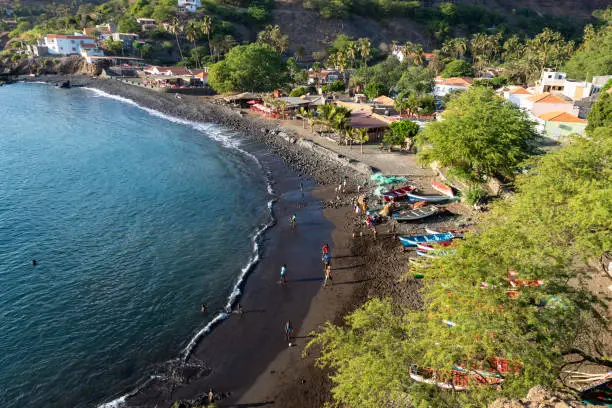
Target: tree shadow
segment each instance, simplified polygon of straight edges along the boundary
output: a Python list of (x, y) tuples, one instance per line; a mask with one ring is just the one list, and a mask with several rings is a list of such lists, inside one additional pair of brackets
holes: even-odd
[(227, 407), (234, 408), (250, 408), (261, 407), (271, 405), (273, 405), (275, 401), (273, 400), (271, 401), (260, 402), (254, 403), (238, 404), (230, 405)]
[(366, 278), (368, 279), (363, 279), (350, 281), (342, 282), (335, 282), (334, 281), (333, 286), (339, 285), (350, 284), (354, 284), (366, 282), (376, 279), (374, 278)]
[(332, 268), (332, 271), (344, 270), (349, 269), (361, 267), (366, 265), (364, 264), (357, 264), (359, 265), (343, 266), (345, 267)]

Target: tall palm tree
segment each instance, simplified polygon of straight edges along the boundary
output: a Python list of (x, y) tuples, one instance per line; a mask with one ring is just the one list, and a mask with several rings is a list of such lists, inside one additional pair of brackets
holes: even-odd
[(300, 114), (302, 117), (303, 123), (303, 127), (305, 130), (307, 121), (310, 126), (313, 123), (311, 122), (314, 117), (314, 112), (303, 107), (301, 107), (300, 110)]
[(213, 54), (211, 46), (210, 36), (212, 32), (212, 26), (213, 22), (212, 18), (208, 15), (204, 15), (200, 26), (203, 34), (207, 35), (208, 45), (211, 57), (211, 61), (213, 58)]
[(169, 27), (171, 33), (175, 34), (175, 36), (177, 44), (181, 58), (182, 61), (184, 58), (180, 44), (179, 37), (179, 33), (180, 35), (183, 31), (183, 27), (180, 21), (177, 17), (174, 17)]
[(353, 41), (352, 41), (348, 43), (346, 50), (346, 55), (350, 64), (351, 69), (354, 68), (354, 64), (356, 60), (358, 51), (357, 48), (357, 44)]
[(356, 142), (360, 144), (361, 154), (363, 154), (363, 144), (369, 141), (369, 137), (368, 130), (367, 128), (362, 128), (358, 129), (354, 129), (357, 131), (353, 132), (353, 137)]
[(192, 42), (193, 48), (196, 52), (196, 68), (199, 68), (199, 59), (197, 53), (196, 40), (198, 39), (199, 35), (199, 31), (197, 26), (193, 21), (189, 21), (186, 28), (185, 32), (187, 40)]
[(367, 38), (361, 38), (358, 40), (359, 44), (359, 50), (362, 58), (363, 64), (363, 66), (367, 67), (367, 60), (369, 59), (371, 52), (371, 43), (369, 39)]
[(468, 48), (468, 42), (466, 38), (460, 37), (462, 38), (455, 38), (454, 41), (454, 48), (458, 59), (463, 58), (463, 57), (466, 53)]
[(421, 44), (415, 44), (414, 49), (413, 57), (413, 61), (415, 65), (422, 65), (425, 61), (425, 57), (423, 48)]

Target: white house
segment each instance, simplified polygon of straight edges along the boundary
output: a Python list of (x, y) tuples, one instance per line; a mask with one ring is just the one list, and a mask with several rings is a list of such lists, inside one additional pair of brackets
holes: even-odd
[(341, 80), (341, 74), (339, 71), (332, 69), (321, 70), (320, 72), (316, 72), (310, 68), (308, 72), (308, 79), (307, 83), (310, 85), (316, 84), (318, 82), (321, 84), (330, 84), (335, 82)]
[(201, 7), (201, 0), (178, 0), (178, 6), (179, 10), (189, 12), (196, 12), (197, 8)]
[(47, 34), (40, 45), (47, 47), (49, 54), (63, 54), (67, 55), (74, 54), (81, 54), (81, 50), (86, 49), (97, 48), (93, 38), (83, 35)]
[(552, 92), (557, 91), (562, 92), (565, 85), (566, 77), (566, 73), (562, 72), (556, 72), (549, 69), (546, 69), (542, 71), (541, 77), (537, 84), (536, 89), (537, 93)]
[(533, 96), (527, 89), (520, 87), (516, 87), (504, 92), (504, 98), (512, 102), (517, 106), (521, 106), (523, 100), (528, 97)]
[(459, 77), (443, 78), (439, 76), (435, 78), (435, 84), (433, 92), (433, 95), (438, 98), (442, 98), (454, 90), (466, 90), (472, 83), (474, 79), (467, 77)]

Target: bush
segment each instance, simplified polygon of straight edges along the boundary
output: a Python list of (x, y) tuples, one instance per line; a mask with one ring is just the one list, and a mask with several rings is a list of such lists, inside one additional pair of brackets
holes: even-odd
[(488, 196), (488, 192), (484, 189), (480, 187), (472, 187), (470, 188), (469, 188), (465, 197), (468, 204), (472, 205), (477, 204), (481, 202)]
[(373, 99), (384, 94), (388, 91), (387, 87), (384, 84), (376, 82), (371, 82), (365, 87), (364, 92), (369, 99)]
[(251, 6), (253, 7), (248, 7), (247, 12), (250, 18), (254, 21), (258, 23), (265, 22), (268, 18), (269, 16), (267, 11), (263, 7), (259, 7)]
[(294, 89), (290, 92), (289, 96), (294, 97), (299, 97), (304, 95), (307, 93), (305, 88), (303, 87), (299, 87)]
[(344, 92), (345, 90), (345, 86), (343, 81), (335, 81), (334, 83), (328, 84), (322, 86), (322, 91), (325, 93), (340, 92)]

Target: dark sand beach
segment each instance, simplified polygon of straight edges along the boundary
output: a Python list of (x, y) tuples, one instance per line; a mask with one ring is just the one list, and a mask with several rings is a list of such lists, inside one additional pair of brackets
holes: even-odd
[[(265, 233), (260, 262), (249, 275), (240, 301), (245, 314), (233, 314), (200, 340), (185, 364), (172, 364), (161, 373), (161, 377), (127, 397), (127, 407), (168, 407), (178, 399), (190, 406), (205, 405), (210, 388), (220, 399), (215, 403), (223, 407), (318, 407), (330, 399), (330, 383), (326, 372), (314, 367), (315, 349), (304, 359), (302, 353), (310, 334), (327, 321), (341, 323), (344, 315), (359, 306), (370, 296), (398, 296), (417, 306), (420, 302), (418, 279), (399, 280), (406, 273), (410, 253), (402, 252), (388, 224), (378, 227), (378, 239), (374, 239), (371, 232), (363, 227), (363, 220), (352, 212), (350, 204), (357, 196), (356, 186), (369, 178), (369, 174), (356, 171), (313, 149), (308, 149), (279, 137), (269, 130), (277, 128), (277, 123), (239, 115), (230, 108), (209, 103), (200, 98), (184, 96), (179, 101), (172, 96), (115, 81), (73, 77), (72, 82), (133, 100), (142, 106), (173, 116), (193, 121), (215, 123), (234, 129), (244, 136), (243, 148), (256, 155), (273, 180), (277, 202), (273, 205), (277, 224)], [(450, 206), (451, 212), (428, 219), (428, 225), (444, 230), (465, 219), (459, 207)], [(329, 241), (332, 256), (333, 286), (322, 289), (321, 245)], [(292, 321), (295, 337), (290, 348), (283, 336), (283, 325), (288, 320)], [(396, 233), (423, 232), (424, 223), (400, 225)], [(334, 189), (347, 176), (348, 191), (337, 200)], [(280, 268), (285, 262), (288, 270), (288, 284), (284, 287), (278, 283)], [(410, 178), (422, 187), (429, 185), (433, 177)], [(292, 232), (287, 219), (295, 212), (298, 227)], [(299, 183), (304, 182), (305, 192), (303, 198), (299, 191)], [(50, 77), (41, 80), (57, 82), (60, 78)]]

